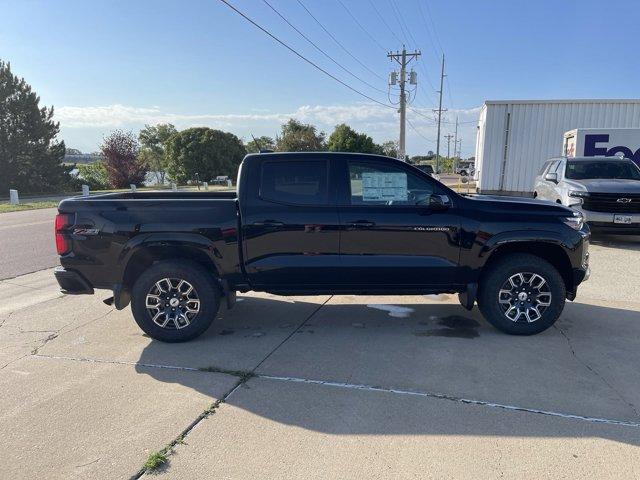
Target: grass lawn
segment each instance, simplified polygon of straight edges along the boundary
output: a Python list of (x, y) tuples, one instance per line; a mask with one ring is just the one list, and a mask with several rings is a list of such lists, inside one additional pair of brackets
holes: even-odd
[(37, 201), (39, 202), (23, 203), (17, 205), (13, 205), (8, 203), (0, 203), (0, 213), (5, 213), (9, 212), (27, 210), (47, 208), (57, 207), (59, 201)]

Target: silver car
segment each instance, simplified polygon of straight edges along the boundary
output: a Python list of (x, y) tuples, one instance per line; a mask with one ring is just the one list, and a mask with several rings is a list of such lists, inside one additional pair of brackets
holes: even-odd
[(548, 160), (539, 171), (533, 187), (534, 198), (551, 201), (570, 207), (582, 213), (585, 219), (593, 230), (609, 233), (619, 233), (640, 234), (640, 169), (632, 160), (618, 157), (562, 157)]

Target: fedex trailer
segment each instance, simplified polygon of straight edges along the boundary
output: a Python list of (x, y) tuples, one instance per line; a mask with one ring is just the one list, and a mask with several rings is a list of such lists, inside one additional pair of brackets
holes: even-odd
[[(637, 132), (640, 128), (640, 99), (626, 100), (535, 100), (513, 101), (486, 101), (481, 109), (477, 128), (476, 155), (476, 185), (479, 193), (496, 193), (512, 195), (530, 195), (536, 173), (547, 159), (561, 155), (565, 146), (565, 133), (576, 132), (586, 132), (584, 137), (576, 136), (575, 148), (583, 153), (587, 146), (595, 152), (614, 155), (621, 150), (626, 156), (630, 152), (635, 160), (639, 148)], [(591, 129), (602, 137), (589, 138), (589, 144), (584, 143)], [(628, 140), (634, 133), (636, 140)], [(604, 142), (604, 135), (609, 135), (608, 140)], [(629, 151), (615, 148), (626, 147)]]
[(569, 157), (614, 156), (622, 156), (631, 159), (640, 166), (640, 129), (635, 128), (607, 129), (586, 128), (584, 129), (575, 129), (565, 133), (562, 154)]

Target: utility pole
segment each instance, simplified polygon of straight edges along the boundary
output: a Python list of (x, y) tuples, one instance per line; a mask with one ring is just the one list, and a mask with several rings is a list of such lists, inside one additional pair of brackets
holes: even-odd
[(436, 172), (439, 173), (440, 148), (440, 144), (441, 124), (442, 114), (446, 109), (443, 110), (442, 106), (443, 90), (443, 85), (445, 74), (445, 57), (443, 53), (442, 57), (441, 76), (440, 82), (439, 99), (439, 108), (433, 111), (437, 113), (438, 118), (437, 137), (436, 162)]
[[(453, 138), (455, 136), (451, 134), (444, 135), (444, 138), (448, 139), (447, 140), (447, 158), (451, 158), (450, 155), (450, 146), (451, 138)], [(454, 144), (454, 153), (455, 151), (455, 142)]]
[(458, 163), (458, 158), (456, 154), (458, 141), (458, 116), (456, 115), (455, 133), (454, 138), (454, 153), (453, 172), (451, 173), (455, 174)]
[[(398, 159), (405, 160), (406, 156), (405, 138), (406, 136), (406, 95), (405, 90), (406, 80), (406, 67), (411, 61), (421, 55), (421, 51), (407, 52), (403, 45), (402, 52), (388, 53), (387, 57), (397, 62), (400, 66), (400, 72), (399, 79), (396, 71), (392, 72), (389, 79), (389, 85), (395, 85), (399, 82), (400, 92), (399, 107), (398, 111), (400, 114), (400, 129)], [(412, 70), (409, 76), (409, 83), (413, 85), (417, 85), (417, 74)]]

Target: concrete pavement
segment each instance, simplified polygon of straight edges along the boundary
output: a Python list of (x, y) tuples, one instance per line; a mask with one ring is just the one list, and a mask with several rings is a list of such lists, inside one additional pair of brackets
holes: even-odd
[(59, 297), (51, 269), (0, 282), (0, 427), (7, 450), (4, 466), (10, 478), (137, 478), (148, 455), (170, 444), (166, 464), (150, 477), (185, 478), (491, 478), (637, 478), (640, 474), (640, 302), (635, 298), (640, 272), (629, 267), (640, 263), (637, 239), (609, 238), (597, 239), (591, 249), (593, 275), (567, 307), (556, 327), (534, 337), (510, 337), (494, 331), (477, 312), (461, 309), (454, 296), (370, 297), (278, 297), (265, 294), (242, 295), (233, 311), (223, 311), (208, 333), (190, 343), (173, 345), (152, 341), (137, 328), (128, 309), (118, 312), (100, 302), (107, 294)]
[(54, 229), (54, 221), (57, 210), (56, 208), (44, 209), (5, 213), (0, 216), (0, 279), (5, 279), (55, 266), (59, 263), (55, 248)]

